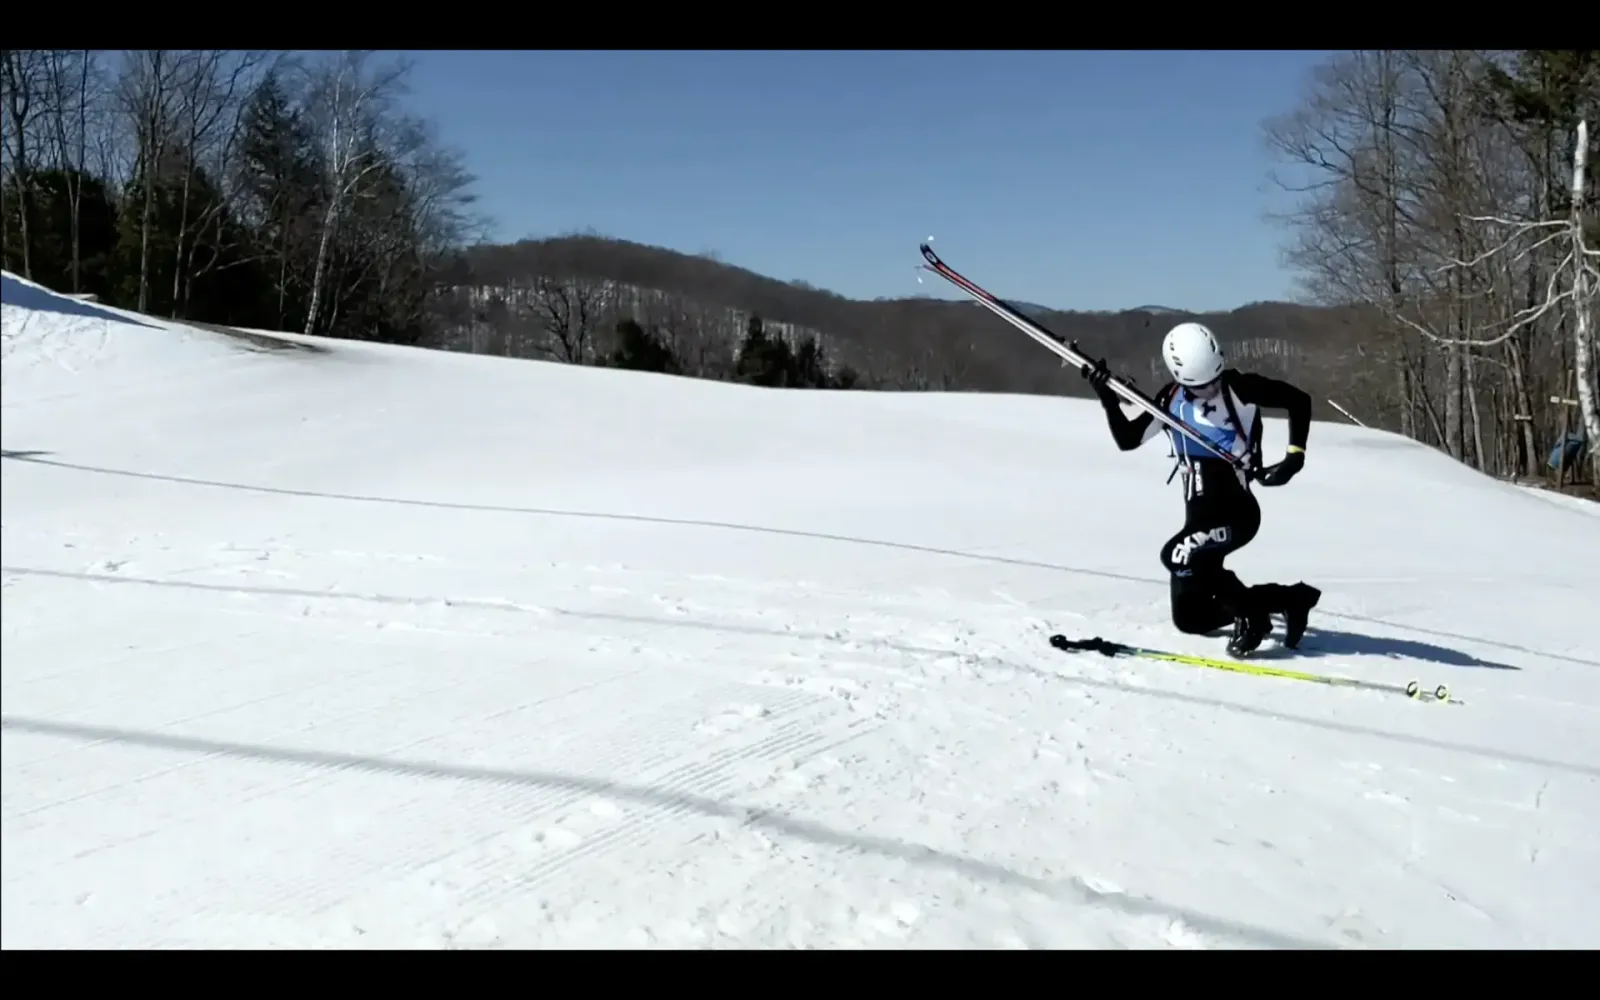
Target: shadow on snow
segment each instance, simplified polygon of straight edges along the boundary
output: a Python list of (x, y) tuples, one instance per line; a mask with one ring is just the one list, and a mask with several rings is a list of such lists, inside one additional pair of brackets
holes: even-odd
[(1394, 637), (1380, 637), (1323, 628), (1310, 627), (1297, 650), (1265, 647), (1252, 658), (1303, 658), (1361, 656), (1419, 660), (1446, 666), (1503, 670), (1522, 670), (1518, 666), (1480, 659), (1469, 654), (1428, 642)]
[(946, 871), (976, 881), (1022, 888), (1062, 902), (1118, 912), (1129, 916), (1179, 919), (1204, 933), (1262, 947), (1288, 949), (1327, 949), (1330, 945), (1143, 897), (1096, 890), (1078, 877), (1049, 878), (1030, 875), (996, 863), (862, 831), (841, 830), (776, 811), (596, 776), (454, 764), (306, 748), (272, 746), (96, 725), (6, 716), (0, 718), (0, 730), (83, 742), (107, 742), (183, 753), (324, 770), (344, 770), (436, 780), (481, 782), (538, 789), (561, 788), (610, 798), (648, 808), (683, 808), (787, 838)]
[(0, 302), (36, 312), (95, 319), (144, 327), (154, 329), (153, 325), (130, 316), (114, 312), (89, 302), (77, 299), (20, 281), (7, 274), (0, 274)]

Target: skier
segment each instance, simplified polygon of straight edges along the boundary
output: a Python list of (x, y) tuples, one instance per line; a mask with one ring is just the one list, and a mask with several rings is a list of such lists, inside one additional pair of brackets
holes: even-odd
[[(1311, 416), (1311, 397), (1291, 384), (1255, 373), (1226, 368), (1223, 350), (1209, 328), (1188, 321), (1173, 328), (1162, 341), (1162, 356), (1173, 379), (1154, 396), (1155, 404), (1226, 453), (1245, 459), (1253, 473), (1241, 472), (1143, 412), (1129, 420), (1109, 384), (1110, 374), (1103, 359), (1080, 370), (1102, 402), (1113, 435), (1121, 451), (1132, 451), (1164, 430), (1171, 439), (1177, 472), (1182, 472), (1185, 501), (1185, 526), (1160, 549), (1160, 558), (1169, 573), (1173, 625), (1186, 634), (1206, 634), (1234, 625), (1227, 651), (1238, 657), (1251, 653), (1272, 630), (1272, 614), (1285, 618), (1285, 646), (1296, 649), (1306, 629), (1309, 613), (1320, 598), (1320, 591), (1302, 582), (1290, 586), (1274, 583), (1247, 586), (1222, 565), (1226, 556), (1252, 541), (1260, 525), (1260, 508), (1248, 485), (1251, 475), (1268, 487), (1286, 484), (1302, 469)], [(1261, 469), (1261, 407), (1288, 411), (1289, 443), (1284, 460)]]

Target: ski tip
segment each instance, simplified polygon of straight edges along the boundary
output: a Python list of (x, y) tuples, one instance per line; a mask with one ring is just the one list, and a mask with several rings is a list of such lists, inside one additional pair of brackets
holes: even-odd
[(939, 258), (927, 243), (922, 243), (919, 249), (926, 260), (931, 264), (937, 265), (942, 263)]

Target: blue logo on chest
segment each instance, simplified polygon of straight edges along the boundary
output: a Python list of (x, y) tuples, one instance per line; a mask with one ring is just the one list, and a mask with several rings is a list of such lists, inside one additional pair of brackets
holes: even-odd
[[(1168, 412), (1223, 452), (1233, 453), (1239, 434), (1230, 418), (1228, 408), (1220, 397), (1208, 400), (1193, 400), (1180, 390), (1167, 405)], [(1175, 450), (1179, 456), (1193, 458), (1215, 458), (1209, 452), (1183, 435), (1173, 435)]]

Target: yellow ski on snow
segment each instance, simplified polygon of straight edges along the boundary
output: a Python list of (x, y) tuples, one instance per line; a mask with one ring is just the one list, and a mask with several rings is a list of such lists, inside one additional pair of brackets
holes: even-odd
[(1256, 676), (1290, 679), (1327, 685), (1402, 694), (1413, 699), (1463, 704), (1452, 700), (1446, 686), (1441, 684), (1430, 690), (1424, 690), (1419, 680), (1412, 680), (1404, 685), (1392, 684), (1228, 660), (1176, 653), (1116, 643), (1097, 637), (1085, 640), (1074, 640), (1058, 634), (1050, 637), (1050, 644), (1057, 649), (1068, 652), (1086, 651), (1114, 657), (1120, 655)]

